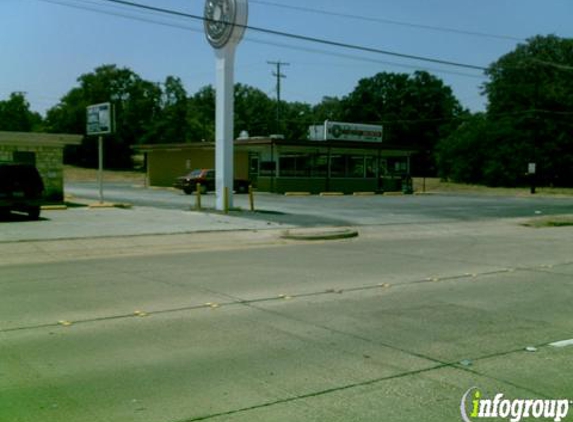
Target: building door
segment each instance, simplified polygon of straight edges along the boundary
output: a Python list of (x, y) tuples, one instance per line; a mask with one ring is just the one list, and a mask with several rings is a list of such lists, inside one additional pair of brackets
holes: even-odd
[(260, 169), (260, 161), (259, 154), (257, 153), (249, 153), (249, 176), (248, 176), (251, 183), (255, 186), (257, 185), (258, 178)]

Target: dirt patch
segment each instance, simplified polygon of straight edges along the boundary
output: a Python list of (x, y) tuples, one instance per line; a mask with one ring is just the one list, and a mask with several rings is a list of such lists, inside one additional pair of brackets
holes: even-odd
[[(90, 169), (71, 166), (64, 166), (64, 182), (82, 182), (97, 181), (98, 173), (97, 169)], [(144, 184), (146, 173), (135, 171), (118, 171), (104, 170), (103, 175), (105, 181), (120, 182), (129, 182), (135, 184)]]

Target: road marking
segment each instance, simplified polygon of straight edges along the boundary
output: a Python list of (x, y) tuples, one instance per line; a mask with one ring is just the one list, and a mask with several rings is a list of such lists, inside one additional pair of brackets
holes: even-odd
[(570, 340), (566, 340), (554, 342), (549, 344), (550, 346), (554, 347), (563, 348), (561, 347), (573, 346), (573, 339), (568, 339)]

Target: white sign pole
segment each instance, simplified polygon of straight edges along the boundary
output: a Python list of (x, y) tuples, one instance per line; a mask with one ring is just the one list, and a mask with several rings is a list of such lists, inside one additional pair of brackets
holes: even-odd
[(226, 211), (233, 206), (234, 156), (234, 63), (236, 47), (240, 42), (245, 31), (248, 19), (248, 0), (205, 0), (204, 23), (205, 31), (208, 41), (215, 50), (216, 56), (216, 155), (215, 159), (216, 181), (216, 209)]
[(226, 207), (231, 208), (233, 204), (234, 156), (234, 68), (235, 46), (228, 46), (216, 50), (216, 147), (215, 155), (216, 175), (216, 209), (227, 211)]
[(98, 138), (98, 178), (99, 194), (99, 198), (100, 204), (103, 204), (104, 200), (103, 193), (103, 137), (100, 135)]
[(98, 135), (98, 168), (97, 179), (99, 191), (99, 201), (101, 205), (104, 202), (103, 191), (103, 134), (111, 134), (112, 132), (115, 121), (114, 114), (112, 117), (112, 107), (111, 103), (102, 103), (88, 106), (86, 110), (86, 119), (87, 123), (86, 131), (87, 135)]

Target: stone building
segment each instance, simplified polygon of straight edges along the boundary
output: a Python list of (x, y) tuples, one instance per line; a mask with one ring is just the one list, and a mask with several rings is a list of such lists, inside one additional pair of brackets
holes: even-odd
[(59, 201), (63, 199), (64, 190), (63, 167), (63, 150), (66, 145), (80, 145), (83, 135), (35, 133), (7, 132), (0, 132), (0, 162), (15, 162), (35, 165), (38, 169), (44, 182), (46, 199), (53, 201)]

